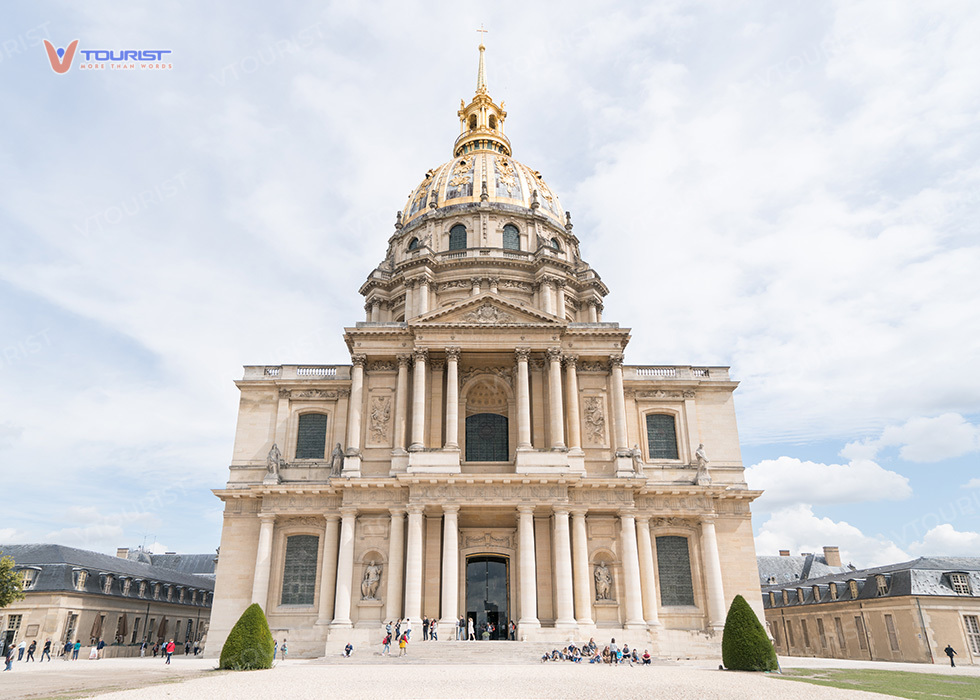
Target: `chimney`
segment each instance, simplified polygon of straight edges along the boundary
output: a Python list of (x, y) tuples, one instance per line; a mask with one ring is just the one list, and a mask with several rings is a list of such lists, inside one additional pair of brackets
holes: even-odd
[(128, 558), (129, 550), (128, 548), (117, 548), (116, 557), (126, 559)]
[(825, 559), (828, 566), (835, 567), (841, 567), (842, 563), (838, 546), (824, 546), (823, 549)]
[(779, 556), (784, 557), (789, 557), (790, 555), (790, 550), (779, 550)]

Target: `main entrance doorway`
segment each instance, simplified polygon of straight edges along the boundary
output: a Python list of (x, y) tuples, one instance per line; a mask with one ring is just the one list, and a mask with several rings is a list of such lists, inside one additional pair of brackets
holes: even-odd
[(476, 639), (483, 639), (482, 632), (487, 629), (491, 640), (508, 638), (507, 631), (510, 620), (509, 613), (509, 561), (506, 557), (482, 555), (468, 557), (466, 564), (466, 610), (467, 620), (474, 620)]

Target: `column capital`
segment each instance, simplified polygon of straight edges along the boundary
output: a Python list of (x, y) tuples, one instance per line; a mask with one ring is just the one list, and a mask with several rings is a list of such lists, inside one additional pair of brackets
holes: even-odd
[(444, 504), (442, 507), (445, 514), (448, 515), (457, 515), (460, 509), (460, 506), (455, 504)]
[(348, 506), (340, 508), (340, 513), (343, 518), (356, 517), (358, 513), (359, 509), (353, 506)]
[(417, 278), (417, 283), (420, 287), (423, 286), (427, 286), (430, 284), (430, 280), (425, 276), (421, 276)]
[(566, 504), (556, 504), (552, 507), (554, 515), (565, 515), (567, 516), (570, 512), (570, 507)]
[(399, 517), (404, 515), (406, 511), (406, 507), (393, 507), (389, 509), (389, 513), (394, 517)]
[(617, 511), (618, 516), (622, 519), (635, 519), (636, 514), (636, 510), (633, 508), (622, 508)]
[(547, 355), (550, 362), (555, 363), (560, 363), (562, 355), (561, 347), (552, 347), (547, 349)]
[(567, 283), (565, 279), (559, 278), (552, 278), (552, 281), (555, 287), (559, 289), (565, 287)]
[(569, 354), (565, 354), (563, 358), (566, 368), (571, 369), (575, 369), (577, 365), (578, 359), (578, 355)]
[(461, 348), (457, 346), (451, 346), (445, 348), (446, 360), (452, 362), (458, 362), (460, 358), (461, 352)]
[(704, 513), (699, 516), (700, 523), (703, 525), (705, 524), (709, 524), (713, 525), (717, 519), (717, 515), (713, 513)]
[(533, 515), (535, 506), (531, 505), (517, 505), (516, 510), (522, 515)]
[(569, 507), (570, 514), (574, 517), (583, 517), (587, 515), (589, 509), (586, 507)]
[(428, 360), (428, 354), (429, 352), (428, 348), (416, 348), (412, 350), (412, 354), (416, 362), (420, 361), (425, 362)]
[(341, 516), (337, 513), (329, 513), (324, 515), (324, 517), (327, 522), (335, 522), (340, 520)]
[(526, 347), (519, 347), (515, 349), (515, 354), (517, 362), (528, 362), (530, 355), (530, 348)]
[(367, 360), (367, 356), (364, 354), (352, 354), (351, 359), (352, 365), (355, 367), (359, 367), (363, 368)]
[(400, 368), (404, 366), (407, 368), (411, 361), (411, 354), (400, 354), (395, 357)]
[(433, 359), (428, 362), (430, 369), (434, 372), (441, 372), (445, 367), (445, 362), (441, 360), (437, 360)]
[(642, 515), (636, 515), (635, 519), (638, 524), (649, 526), (651, 520), (651, 516), (646, 514)]
[(338, 392), (338, 397), (343, 398), (349, 398), (350, 394), (350, 389), (339, 389)]
[(622, 368), (624, 361), (624, 356), (621, 354), (614, 354), (609, 356), (609, 360), (612, 367), (618, 367)]
[(274, 513), (263, 512), (258, 514), (258, 518), (264, 523), (274, 523), (276, 519), (277, 515)]
[(424, 511), (424, 506), (420, 504), (410, 504), (406, 506), (406, 510), (409, 515), (421, 515)]

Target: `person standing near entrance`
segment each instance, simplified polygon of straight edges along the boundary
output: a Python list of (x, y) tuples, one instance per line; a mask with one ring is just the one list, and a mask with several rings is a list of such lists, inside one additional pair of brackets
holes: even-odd
[(466, 622), (464, 616), (460, 616), (457, 626), (456, 637), (457, 641), (462, 641), (466, 639)]
[(952, 645), (947, 645), (944, 651), (950, 660), (951, 667), (955, 667), (954, 659), (953, 658), (956, 654), (955, 650), (950, 646)]
[(73, 661), (78, 659), (79, 652), (81, 646), (80, 639), (76, 639), (76, 640), (72, 648), (72, 655), (71, 657)]
[(427, 616), (422, 619), (422, 640), (427, 642), (429, 631), (429, 620)]
[(516, 641), (516, 625), (514, 621), (510, 621), (509, 626), (509, 637), (511, 641)]
[(475, 632), (474, 621), (472, 617), (468, 619), (467, 628), (468, 633), (467, 638), (468, 641), (475, 641)]

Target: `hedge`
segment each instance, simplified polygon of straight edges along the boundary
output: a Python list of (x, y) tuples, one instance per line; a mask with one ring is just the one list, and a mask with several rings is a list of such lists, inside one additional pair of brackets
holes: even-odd
[(775, 651), (764, 628), (750, 606), (741, 595), (737, 595), (732, 603), (727, 616), (723, 634), (722, 645), (723, 663), (726, 669), (750, 671), (778, 671), (778, 663)]
[(243, 670), (267, 669), (272, 667), (274, 651), (274, 642), (264, 612), (258, 604), (252, 604), (245, 610), (228, 635), (221, 652), (219, 669)]

